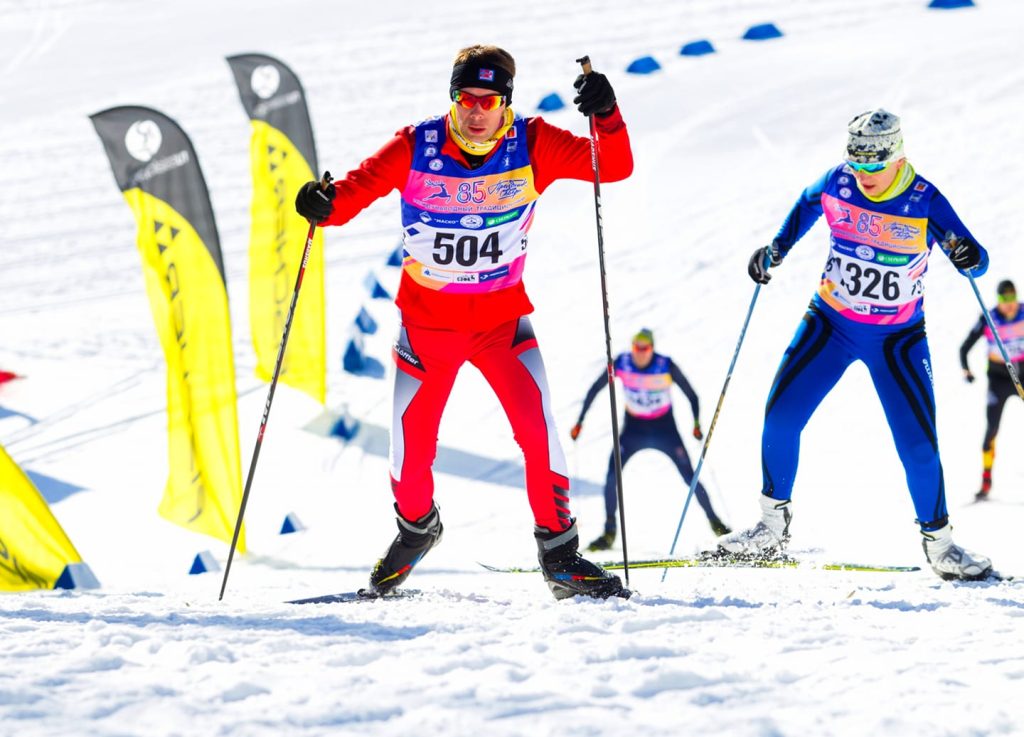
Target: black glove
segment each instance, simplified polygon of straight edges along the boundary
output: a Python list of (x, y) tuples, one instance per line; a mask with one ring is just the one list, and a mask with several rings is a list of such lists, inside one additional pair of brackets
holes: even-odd
[[(782, 260), (782, 256), (774, 240), (772, 244), (759, 248), (753, 253), (748, 264), (748, 274), (754, 281), (760, 284), (766, 284), (770, 281), (771, 275), (767, 272), (770, 267), (778, 266)], [(766, 265), (766, 259), (769, 263)]]
[(981, 263), (981, 250), (971, 239), (958, 237), (948, 232), (943, 247), (947, 250), (950, 260), (956, 268), (963, 271), (972, 269)]
[(965, 369), (963, 373), (964, 379), (967, 383), (972, 383), (975, 381), (975, 377), (969, 369)]
[(329, 217), (333, 208), (333, 203), (336, 193), (333, 183), (329, 184), (325, 190), (321, 189), (321, 182), (312, 180), (301, 187), (296, 197), (295, 204), (296, 211), (310, 222), (319, 223)]
[(588, 116), (594, 114), (601, 116), (611, 112), (616, 103), (615, 94), (606, 76), (597, 72), (592, 72), (586, 76), (582, 74), (577, 77), (573, 85), (579, 94), (573, 100), (581, 113)]

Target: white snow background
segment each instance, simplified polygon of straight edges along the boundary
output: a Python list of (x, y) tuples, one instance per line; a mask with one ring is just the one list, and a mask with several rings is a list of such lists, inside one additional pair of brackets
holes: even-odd
[[(103, 585), (98, 591), (0, 596), (0, 735), (868, 735), (1024, 735), (1024, 589), (1012, 584), (944, 584), (926, 568), (904, 475), (866, 370), (853, 366), (806, 428), (794, 498), (793, 549), (808, 560), (922, 565), (918, 573), (697, 569), (631, 572), (631, 600), (554, 602), (539, 575), (486, 573), (476, 562), (530, 566), (537, 559), (527, 498), (508, 471), (522, 462), (499, 404), (474, 368), (461, 374), (439, 431), (447, 470), (435, 478), (446, 535), (407, 582), (423, 597), (386, 602), (295, 607), (285, 600), (358, 588), (395, 533), (382, 437), (390, 415), (390, 381), (342, 373), (341, 354), (361, 305), (382, 323), (365, 350), (387, 367), (397, 314), (389, 301), (370, 301), (362, 281), (371, 270), (392, 290), (398, 273), (384, 264), (398, 237), (397, 195), (378, 203), (348, 226), (326, 231), (330, 408), (347, 407), (365, 426), (351, 445), (304, 430), (321, 408), (286, 386), (277, 391), (246, 517), (252, 553), (235, 562), (224, 601), (217, 601), (221, 573), (187, 576), (194, 554), (208, 549), (224, 564), (228, 546), (165, 522), (156, 511), (166, 476), (164, 362), (144, 291), (132, 220), (87, 115), (118, 104), (151, 105), (176, 119), (193, 141), (209, 186), (224, 251), (233, 320), (243, 471), (247, 469), (268, 386), (255, 379), (248, 330), (249, 127), (224, 56), (252, 51), (273, 54), (296, 70), (306, 89), (322, 167), (340, 174), (377, 149), (401, 126), (444, 110), (454, 51), (473, 42), (498, 43), (518, 59), (515, 109), (526, 115), (552, 90), (569, 99), (583, 53), (611, 79), (631, 132), (637, 167), (631, 180), (602, 188), (613, 348), (646, 324), (695, 385), (708, 427), (754, 286), (745, 273), (749, 254), (772, 237), (802, 188), (840, 159), (848, 119), (878, 105), (902, 115), (909, 160), (944, 192), (992, 257), (979, 288), (989, 301), (1000, 278), (1024, 279), (1021, 256), (1024, 129), (1024, 5), (1014, 0), (979, 0), (976, 9), (929, 11), (924, 0), (714, 0), (512, 4), (72, 0), (0, 0), (0, 367), (28, 377), (0, 387), (0, 443), (37, 479), (55, 514)], [(585, 390), (604, 367), (604, 342), (592, 192), (584, 181), (551, 186), (540, 202), (526, 278), (563, 440), (577, 487), (573, 502), (584, 543), (601, 531), (610, 428), (607, 393), (595, 402), (576, 447), (567, 439)], [(926, 301), (948, 501), (958, 542), (991, 556), (1001, 571), (1024, 573), (1024, 458), (1019, 452), (1024, 416), (1011, 398), (1000, 435), (992, 502), (970, 506), (979, 480), (986, 382), (962, 383), (956, 349), (980, 313), (968, 282), (936, 251)], [(736, 527), (757, 520), (762, 412), (771, 378), (819, 279), (828, 233), (820, 223), (795, 249), (760, 296), (702, 474), (722, 517)], [(686, 492), (669, 459), (647, 450), (624, 470), (629, 551), (634, 559), (667, 554)], [(710, 546), (713, 536), (695, 503), (685, 521), (677, 554)], [(786, 36), (765, 43), (739, 40), (747, 26), (775, 21)], [(649, 78), (625, 74), (626, 64), (650, 53), (664, 66)], [(585, 136), (586, 119), (568, 107), (546, 118)], [(718, 52), (698, 59), (678, 56), (679, 46), (704, 37)], [(676, 416), (696, 463), (687, 402), (676, 392)], [(294, 512), (309, 529), (278, 536), (285, 513)], [(984, 350), (977, 347), (971, 364), (983, 376)]]

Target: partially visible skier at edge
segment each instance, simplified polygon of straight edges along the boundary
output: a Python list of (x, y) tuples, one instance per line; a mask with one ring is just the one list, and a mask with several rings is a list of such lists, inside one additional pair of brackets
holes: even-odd
[[(533, 513), (541, 571), (555, 599), (581, 594), (599, 598), (630, 595), (619, 578), (580, 556), (577, 526), (570, 513), (568, 472), (556, 430), (544, 365), (528, 315), (533, 309), (522, 282), (529, 230), (538, 196), (557, 179), (593, 180), (591, 142), (536, 117), (522, 118), (511, 110), (515, 61), (499, 47), (475, 45), (460, 50), (455, 58), (448, 92), (450, 111), (402, 129), (381, 149), (323, 193), (317, 182), (306, 183), (295, 198), (298, 213), (323, 225), (343, 225), (377, 199), (399, 190), (404, 241), (403, 271), (396, 301), (401, 323), (393, 354), (396, 365), (390, 448), (390, 472), (399, 532), (370, 575), (370, 594), (387, 594), (403, 582), (423, 556), (441, 540), (443, 529), (434, 497), (432, 466), (436, 453), (439, 422), (460, 366), (468, 361), (479, 369), (500, 400), (525, 458), (527, 496)], [(575, 103), (584, 115), (596, 115), (601, 181), (616, 182), (631, 175), (633, 163), (628, 133), (611, 86), (603, 73), (577, 77)]]
[[(988, 345), (988, 386), (986, 405), (986, 425), (982, 449), (982, 479), (980, 488), (974, 497), (979, 501), (987, 500), (991, 491), (996, 439), (1006, 401), (1017, 394), (1016, 386), (984, 314), (982, 314), (960, 348), (959, 355), (965, 381), (969, 383), (976, 380), (968, 365), (968, 353), (983, 334)], [(997, 305), (989, 310), (989, 316), (1005, 348), (1019, 378), (1024, 374), (1024, 313), (1018, 301), (1014, 282), (1003, 279), (997, 286)]]
[(804, 191), (771, 244), (756, 250), (749, 261), (748, 272), (757, 283), (767, 284), (771, 277), (767, 266), (777, 267), (793, 246), (824, 213), (831, 232), (830, 249), (820, 285), (780, 365), (767, 400), (762, 440), (762, 519), (755, 527), (719, 538), (719, 548), (733, 554), (768, 555), (781, 551), (789, 537), (792, 489), (798, 463), (800, 434), (814, 411), (854, 360), (866, 363), (904, 467), (928, 563), (944, 579), (983, 580), (993, 571), (990, 559), (966, 550), (952, 541), (936, 434), (934, 397), (923, 310), (923, 282), (933, 244), (940, 243), (957, 270), (980, 277), (988, 268), (988, 257), (935, 186), (917, 174), (904, 155), (900, 118), (880, 108), (860, 114), (849, 123), (845, 160)]

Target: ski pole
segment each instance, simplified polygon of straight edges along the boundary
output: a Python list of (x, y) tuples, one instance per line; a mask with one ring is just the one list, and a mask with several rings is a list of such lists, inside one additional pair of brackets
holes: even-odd
[[(755, 288), (725, 379), (712, 420), (704, 439), (699, 460), (695, 469), (684, 505), (675, 533), (669, 554), (670, 558), (674, 553), (680, 534), (682, 526), (697, 485), (701, 471), (725, 397), (740, 351), (762, 284), (758, 283)], [(667, 574), (668, 568), (664, 568), (661, 581), (665, 581)], [(771, 258), (766, 254), (766, 267)]]
[[(1018, 395), (1024, 400), (1024, 388), (1017, 373), (1016, 368), (1010, 359), (1007, 351), (980, 293), (973, 275), (969, 270), (966, 274), (978, 302), (985, 320), (993, 336)], [(950, 232), (942, 244), (942, 247), (948, 254), (960, 239)]]
[[(219, 596), (219, 600), (223, 599), (244, 516), (245, 511), (272, 403), (283, 362), (286, 347), (301, 285), (312, 246), (316, 225), (316, 221), (310, 221), (307, 237), (282, 335), (274, 371), (257, 436), (234, 530)], [(321, 190), (326, 190), (333, 180), (329, 172), (325, 171), (320, 183)]]
[[(594, 193), (599, 261), (603, 307), (604, 328), (606, 347), (607, 371), (613, 439), (613, 454), (623, 556), (623, 566), (625, 585), (629, 586), (629, 574), (621, 457), (619, 440), (618, 419), (609, 320), (609, 307), (603, 241), (603, 225), (602, 220), (596, 120), (595, 115), (591, 114), (589, 120), (592, 168), (594, 177)], [(584, 77), (593, 71), (588, 55), (576, 60), (582, 67)]]

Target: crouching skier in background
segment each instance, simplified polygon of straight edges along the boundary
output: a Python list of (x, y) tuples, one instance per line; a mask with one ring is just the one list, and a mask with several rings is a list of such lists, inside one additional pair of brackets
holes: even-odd
[(788, 539), (791, 494), (799, 457), (800, 435), (811, 415), (853, 361), (860, 360), (867, 365), (902, 461), (923, 538), (924, 552), (934, 571), (944, 579), (982, 579), (991, 572), (991, 560), (958, 547), (952, 540), (936, 434), (934, 397), (923, 311), (923, 282), (932, 245), (940, 242), (957, 270), (979, 276), (988, 268), (987, 254), (957, 217), (946, 198), (905, 160), (899, 117), (880, 109), (860, 114), (849, 123), (846, 160), (804, 191), (771, 244), (756, 251), (749, 262), (749, 275), (760, 284), (769, 282), (768, 266), (778, 266), (789, 251), (824, 212), (831, 231), (831, 245), (820, 286), (782, 360), (767, 401), (762, 439), (762, 519), (755, 527), (720, 538), (719, 548), (737, 554), (762, 554), (780, 550)]
[[(966, 382), (973, 382), (975, 377), (970, 370), (967, 358), (970, 350), (983, 334), (987, 339), (989, 359), (987, 371), (988, 383), (986, 416), (987, 422), (982, 448), (983, 465), (981, 486), (975, 497), (980, 501), (987, 499), (991, 489), (996, 439), (1006, 401), (1017, 394), (1016, 387), (984, 315), (982, 314), (960, 348), (960, 361)], [(1020, 308), (1014, 283), (1009, 280), (1002, 280), (997, 287), (997, 305), (989, 313), (1010, 360), (1014, 363), (1018, 378), (1024, 374), (1024, 312)]]
[[(515, 60), (499, 47), (474, 45), (457, 54), (450, 82), (450, 112), (399, 130), (393, 139), (324, 193), (311, 181), (299, 191), (295, 205), (300, 214), (323, 225), (342, 225), (381, 196), (400, 190), (405, 259), (397, 300), (401, 324), (393, 355), (396, 365), (389, 463), (399, 533), (370, 575), (370, 587), (379, 595), (395, 589), (442, 536), (442, 525), (433, 497), (432, 468), (441, 416), (460, 366), (468, 361), (479, 369), (500, 400), (525, 457), (526, 489), (535, 520), (535, 534), (543, 576), (555, 597), (628, 595), (619, 578), (578, 555), (578, 529), (570, 513), (568, 472), (555, 427), (544, 366), (528, 315), (533, 309), (522, 282), (529, 230), (538, 196), (556, 179), (593, 180), (590, 141), (548, 124), (539, 117), (521, 118), (511, 110)], [(600, 146), (600, 178), (608, 182), (623, 180), (632, 172), (632, 155), (627, 131), (607, 77), (595, 73), (576, 79), (576, 103), (583, 115), (595, 114)]]
[[(675, 383), (689, 400), (694, 419), (693, 438), (702, 440), (698, 397), (679, 368), (671, 358), (654, 351), (654, 338), (651, 330), (644, 328), (634, 335), (630, 353), (622, 353), (614, 360), (614, 372), (624, 386), (625, 417), (619, 437), (622, 468), (637, 451), (650, 448), (660, 450), (672, 459), (687, 486), (693, 481), (693, 468), (676, 425), (672, 409), (671, 388)], [(610, 458), (604, 491), (606, 514), (604, 532), (589, 545), (588, 550), (609, 550), (616, 538), (617, 491), (613, 452)], [(607, 373), (603, 371), (586, 394), (577, 422), (570, 433), (573, 442), (579, 437), (585, 415), (597, 395), (608, 383)], [(704, 487), (698, 482), (694, 492), (716, 536), (726, 534), (731, 531), (716, 515)]]

